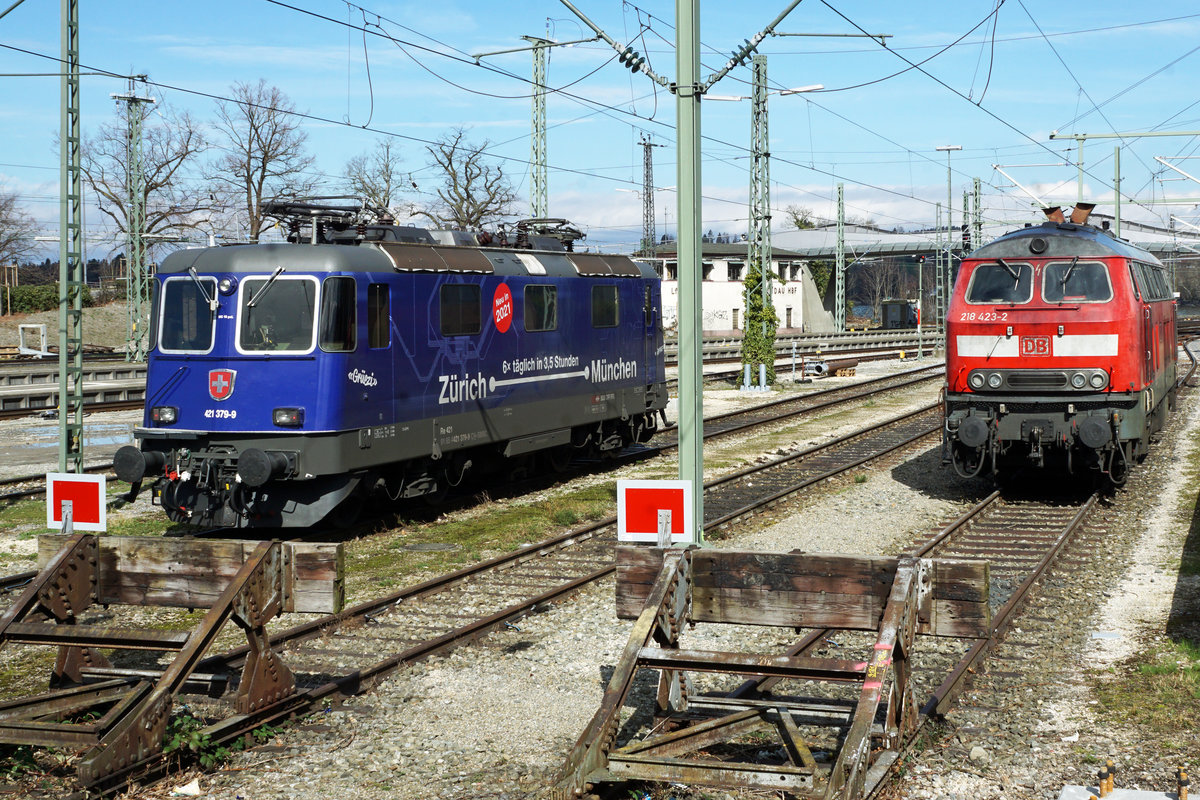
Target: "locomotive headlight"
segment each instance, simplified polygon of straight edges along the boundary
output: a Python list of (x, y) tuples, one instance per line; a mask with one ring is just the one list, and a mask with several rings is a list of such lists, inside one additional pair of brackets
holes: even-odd
[(178, 416), (178, 408), (169, 406), (152, 407), (150, 416), (152, 421), (157, 424), (168, 425), (174, 424), (177, 420)]
[(297, 428), (303, 426), (304, 416), (304, 408), (277, 408), (273, 410), (273, 421), (276, 426)]
[(1083, 389), (1085, 386), (1087, 381), (1086, 376), (1082, 373), (1074, 373), (1071, 377), (1071, 385), (1076, 389)]
[(218, 289), (221, 294), (227, 296), (233, 294), (237, 287), (237, 281), (235, 278), (227, 276), (220, 279), (218, 283)]
[(985, 380), (983, 373), (976, 372), (971, 374), (969, 378), (969, 385), (976, 390), (984, 388)]
[(1001, 375), (998, 373), (993, 373), (988, 376), (987, 381), (989, 387), (993, 389), (999, 389), (1003, 380)]
[(1099, 389), (1103, 388), (1107, 382), (1107, 376), (1102, 372), (1096, 372), (1091, 376), (1090, 381), (1092, 387)]

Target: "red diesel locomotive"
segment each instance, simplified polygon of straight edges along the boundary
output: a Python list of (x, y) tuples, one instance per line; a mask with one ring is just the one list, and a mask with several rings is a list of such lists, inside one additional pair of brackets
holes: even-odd
[(1176, 307), (1164, 266), (1150, 253), (1085, 222), (1093, 205), (1080, 203), (1067, 221), (1059, 208), (1047, 209), (1048, 222), (1011, 232), (975, 251), (961, 263), (946, 319), (947, 380), (944, 404), (943, 461), (952, 463), (959, 475), (1003, 474), (1023, 464), (1099, 472), (1115, 485), (1124, 483), (1131, 465), (1146, 454), (1150, 436), (1161, 428), (1175, 400), (1176, 360)]

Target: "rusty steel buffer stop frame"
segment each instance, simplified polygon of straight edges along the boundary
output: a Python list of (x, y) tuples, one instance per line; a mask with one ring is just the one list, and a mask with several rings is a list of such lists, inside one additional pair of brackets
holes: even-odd
[[(812, 800), (857, 800), (880, 781), (917, 725), (919, 711), (912, 686), (912, 651), (916, 634), (971, 638), (986, 637), (990, 623), (987, 564), (929, 559), (626, 546), (617, 548), (617, 617), (637, 620), (595, 715), (569, 754), (553, 794), (559, 800), (591, 796), (600, 784), (637, 780), (678, 782), (698, 786), (776, 790)], [(803, 628), (808, 633), (783, 655), (690, 649), (682, 647), (683, 629), (701, 622)], [(651, 733), (636, 739), (622, 728), (622, 715), (641, 669), (659, 672)], [(861, 650), (836, 659), (809, 656), (836, 631), (858, 631)], [(750, 678), (731, 691), (697, 693), (691, 672), (725, 673)], [(786, 754), (781, 763), (739, 760), (737, 756), (766, 750)]]
[[(0, 742), (86, 750), (77, 765), (80, 783), (96, 789), (148, 766), (160, 752), (175, 696), (187, 691), (220, 695), (231, 686), (235, 718), (215, 725), (250, 724), (286, 706), (297, 693), (293, 674), (271, 646), (264, 626), (281, 612), (336, 613), (344, 605), (344, 558), (342, 545), (295, 542), (114, 537), (79, 533), (39, 536), (40, 572), (0, 618), (0, 648), (16, 645), (46, 645), (58, 648), (48, 693), (0, 703)], [(136, 629), (117, 625), (86, 624), (90, 607), (108, 604), (208, 609), (193, 630)], [(247, 643), (241, 676), (203, 673), (204, 655), (229, 620), (244, 631)], [(176, 653), (165, 668), (151, 670), (122, 668), (117, 654), (130, 650)]]

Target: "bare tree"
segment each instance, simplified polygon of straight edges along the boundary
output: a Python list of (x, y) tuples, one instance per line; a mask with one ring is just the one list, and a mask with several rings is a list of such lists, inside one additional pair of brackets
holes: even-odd
[(0, 266), (9, 265), (34, 250), (35, 220), (22, 210), (17, 193), (9, 192), (0, 187)]
[[(214, 205), (209, 190), (198, 188), (193, 171), (199, 156), (208, 148), (200, 127), (189, 114), (162, 109), (158, 125), (146, 125), (156, 107), (137, 103), (130, 111), (143, 114), (141, 166), (144, 178), (145, 227), (142, 233), (148, 236), (147, 246), (151, 248), (158, 244), (156, 237), (197, 227)], [(129, 229), (130, 199), (128, 189), (128, 120), (122, 113), (120, 120), (102, 124), (94, 136), (86, 139), (82, 152), (81, 165), (85, 181), (97, 198), (101, 212), (111, 219), (116, 229), (115, 244), (123, 243)]]
[(818, 224), (813, 215), (812, 209), (807, 207), (792, 204), (784, 208), (784, 227), (802, 230), (816, 228)]
[(413, 209), (414, 215), (425, 216), (439, 225), (449, 224), (468, 230), (481, 228), (485, 221), (493, 221), (513, 214), (512, 205), (517, 198), (515, 191), (500, 167), (488, 162), (485, 153), (491, 142), (485, 141), (477, 146), (465, 140), (465, 131), (460, 127), (453, 130), (433, 145), (426, 148), (434, 160), (433, 165), (441, 170), (444, 184), (436, 190), (438, 200), (426, 207)]
[(406, 176), (401, 170), (400, 148), (389, 138), (378, 139), (372, 151), (351, 158), (346, 164), (345, 175), (349, 192), (354, 195), (365, 198), (370, 206), (383, 209), (391, 209), (405, 187)]
[(875, 318), (879, 318), (882, 301), (896, 296), (898, 286), (899, 272), (896, 266), (889, 260), (863, 263), (855, 270), (855, 280), (857, 291), (851, 293), (870, 305)]
[(220, 146), (225, 154), (218, 160), (216, 177), (244, 207), (249, 240), (257, 243), (263, 222), (262, 201), (277, 196), (297, 196), (311, 194), (316, 182), (304, 173), (315, 160), (305, 152), (306, 135), (300, 128), (294, 105), (282, 91), (260, 79), (257, 84), (236, 83), (231, 89), (232, 101), (218, 101), (216, 128), (224, 139)]

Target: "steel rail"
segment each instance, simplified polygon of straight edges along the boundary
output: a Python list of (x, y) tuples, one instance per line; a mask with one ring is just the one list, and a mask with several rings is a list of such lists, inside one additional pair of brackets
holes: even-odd
[[(832, 387), (803, 395), (795, 395), (748, 407), (706, 417), (703, 422), (706, 426), (726, 420), (759, 413), (772, 408), (797, 405), (802, 406), (762, 420), (753, 420), (712, 431), (713, 438), (727, 435), (760, 425), (783, 420), (802, 414), (818, 411), (841, 404), (905, 388), (939, 378), (944, 374), (944, 365), (922, 367), (904, 372), (837, 387)], [(817, 403), (809, 404), (812, 399), (845, 392), (851, 392), (848, 397), (836, 397)], [(665, 432), (677, 430), (677, 425), (673, 424), (661, 429)], [(663, 446), (667, 449), (673, 449), (677, 444)], [(928, 375), (919, 375), (932, 370), (938, 370)], [(710, 434), (706, 432), (706, 440)]]
[[(442, 633), (428, 640), (280, 701), (249, 716), (236, 715), (204, 729), (214, 743), (229, 742), (263, 725), (294, 715), (330, 696), (354, 694), (372, 686), (380, 678), (395, 669), (475, 638), (498, 626), (521, 616), (540, 605), (569, 594), (612, 573), (614, 566), (608, 565), (591, 573), (520, 599), (486, 616)], [(277, 649), (337, 630), (347, 624), (382, 612), (407, 600), (432, 594), (460, 584), (483, 572), (538, 558), (557, 549), (593, 539), (611, 529), (617, 519), (610, 517), (592, 524), (429, 580), (388, 595), (363, 602), (334, 616), (321, 618), (274, 634), (270, 637), (271, 647)], [(127, 767), (95, 790), (110, 794), (121, 789), (130, 780), (147, 778), (163, 767), (156, 759), (144, 759)], [(244, 662), (250, 648), (243, 646), (226, 653), (207, 657), (196, 665), (197, 671), (212, 672), (232, 669)], [(857, 437), (849, 435), (805, 450), (803, 454), (812, 454), (833, 448)], [(721, 478), (706, 483), (706, 491), (729, 482)], [(757, 466), (757, 471), (775, 468), (778, 464), (770, 463)], [(739, 471), (741, 475), (752, 474), (756, 469)], [(905, 420), (913, 414), (904, 414), (896, 420)], [(725, 524), (723, 520), (714, 520), (713, 525)], [(922, 411), (937, 409), (934, 404)]]
[[(711, 522), (706, 521), (706, 527), (719, 527), (817, 483), (827, 480), (885, 456), (939, 432), (941, 425), (940, 419), (937, 424), (930, 426), (887, 447), (821, 473), (774, 492), (761, 501), (757, 501), (725, 514)], [(814, 448), (788, 455), (774, 461), (722, 477), (706, 484), (706, 488), (731, 482), (802, 458), (818, 451), (825, 451), (881, 430), (886, 427), (910, 420), (940, 408), (940, 403), (935, 403), (888, 420), (872, 428), (854, 432)]]
[[(334, 695), (351, 695), (367, 689), (389, 672), (432, 654), (448, 650), (499, 625), (524, 615), (537, 606), (569, 594), (589, 583), (611, 574), (615, 566), (609, 566), (511, 605), (486, 617), (442, 634), (429, 641), (407, 649), (264, 708), (251, 717), (236, 717), (216, 723), (204, 730), (214, 743), (228, 743), (260, 726), (292, 716)], [(485, 564), (493, 568), (524, 558), (531, 558), (576, 540), (590, 539), (615, 525), (616, 517), (611, 517), (536, 544), (424, 582), (382, 598), (366, 601), (335, 615), (271, 634), (271, 647), (277, 650), (332, 631), (349, 622), (394, 606), (405, 599), (422, 596), (459, 583), (480, 572)], [(245, 646), (208, 658), (197, 665), (197, 670), (212, 671), (237, 668), (250, 649)], [(123, 774), (129, 779), (145, 777), (148, 760), (132, 766)], [(856, 437), (852, 435), (806, 450), (811, 453), (833, 448)], [(706, 482), (705, 490), (727, 483), (722, 478)], [(914, 415), (905, 414), (884, 424), (898, 424)], [(756, 467), (760, 472), (778, 465), (769, 463)], [(99, 789), (110, 793), (119, 789), (119, 784)], [(937, 408), (935, 404), (921, 410), (927, 413)], [(713, 526), (728, 523), (714, 519)], [(752, 474), (754, 467), (741, 473)]]
[(968, 674), (977, 664), (1006, 634), (1010, 624), (1035, 584), (1040, 580), (1072, 537), (1099, 497), (1099, 493), (1095, 493), (1081, 505), (1079, 510), (1061, 532), (1053, 545), (1043, 555), (1038, 563), (995, 615), (989, 635), (976, 641), (952, 671), (926, 702), (921, 711), (922, 718), (932, 714), (943, 714), (960, 691)]
[(26, 585), (37, 576), (38, 570), (35, 569), (0, 577), (0, 594), (7, 593)]

